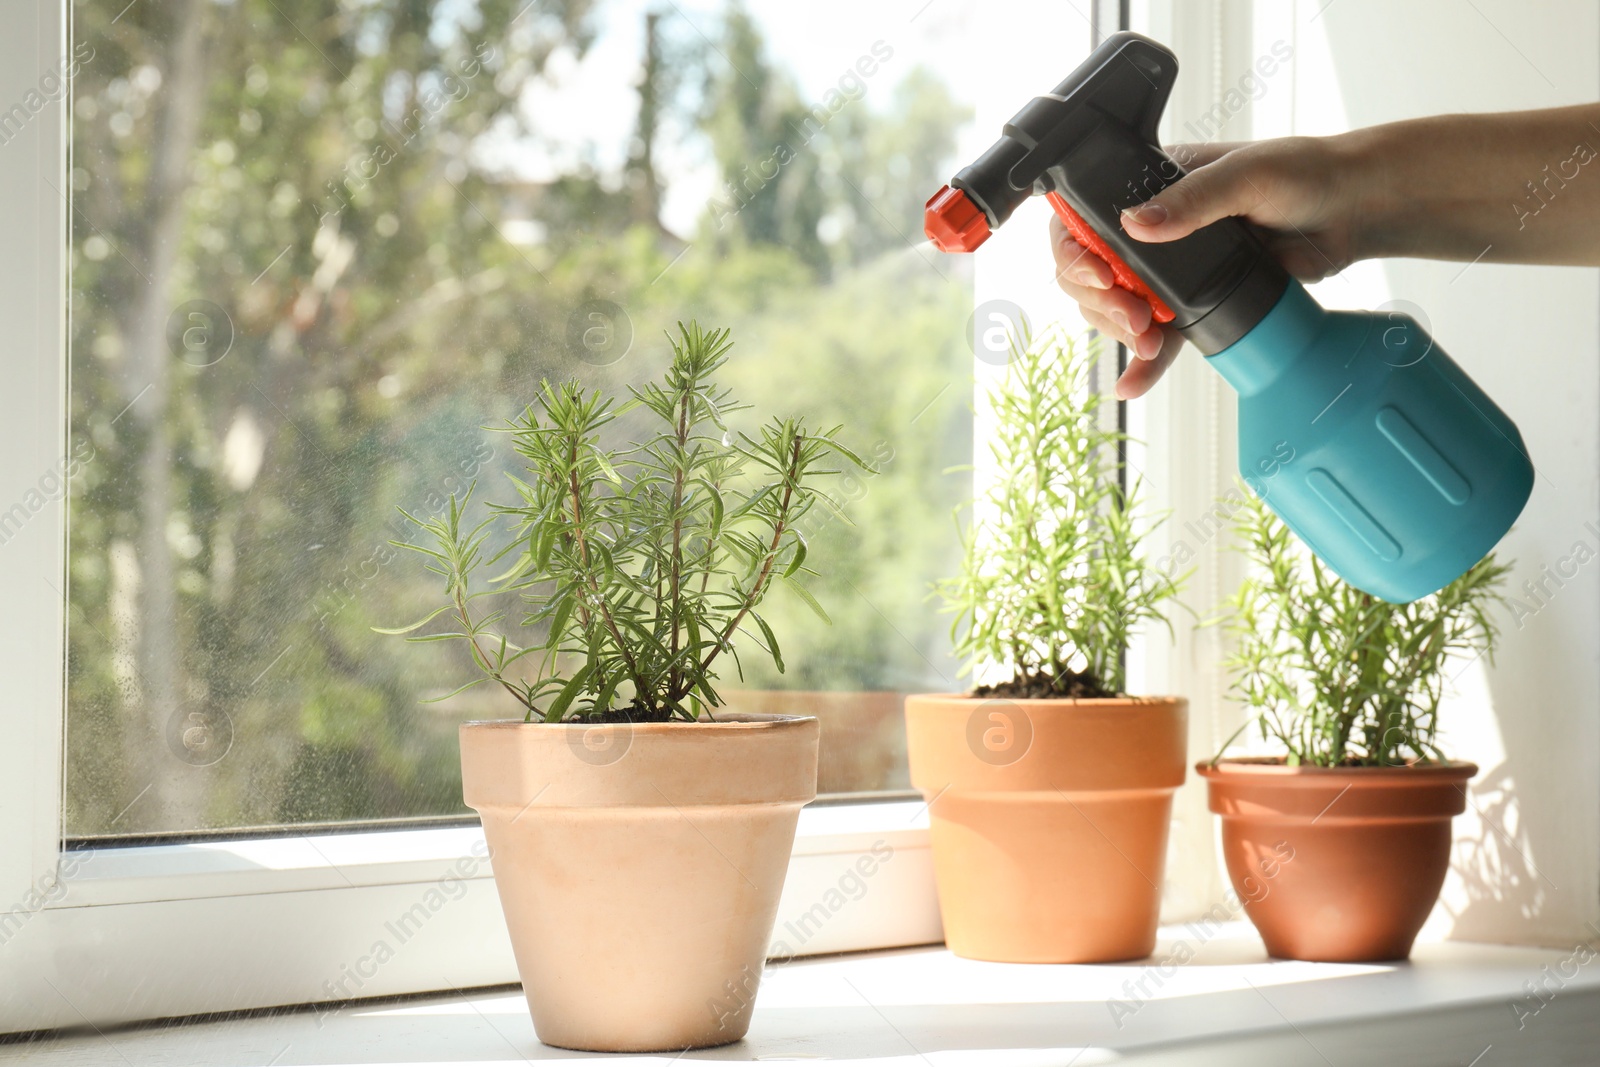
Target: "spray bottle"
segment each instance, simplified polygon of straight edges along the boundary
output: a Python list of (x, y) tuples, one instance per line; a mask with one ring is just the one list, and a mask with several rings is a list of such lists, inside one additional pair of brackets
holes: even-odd
[(1173, 242), (1144, 244), (1121, 230), (1120, 213), (1154, 196), (1186, 173), (1158, 144), (1157, 127), (1178, 72), (1173, 52), (1136, 33), (1111, 36), (1049, 94), (1035, 98), (1013, 117), (996, 143), (927, 202), (925, 232), (943, 252), (972, 252), (1031, 195), (1044, 195), (1075, 238), (1110, 264), (1117, 285), (1149, 301), (1155, 321), (1172, 324), (1239, 393), (1240, 472), (1257, 485), (1256, 462), (1289, 444), (1295, 461), (1278, 468), (1263, 498), (1306, 544), (1347, 582), (1384, 600), (1403, 604), (1436, 591), (1462, 574), (1492, 549), (1516, 519), (1531, 492), (1534, 471), (1517, 427), (1411, 317), (1392, 314), (1326, 311), (1277, 263), (1245, 222), (1227, 217)]

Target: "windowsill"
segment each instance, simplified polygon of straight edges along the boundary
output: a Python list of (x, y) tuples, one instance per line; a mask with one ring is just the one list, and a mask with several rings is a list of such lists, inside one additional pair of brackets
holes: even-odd
[[(59, 883), (42, 884), (40, 905), (0, 913), (0, 1034), (78, 1026), (109, 1027), (156, 1019), (514, 983), (516, 970), (481, 831), (469, 826), (79, 848), (65, 854)], [(813, 806), (802, 811), (778, 911), (773, 952), (806, 956), (934, 943), (942, 939), (924, 803), (892, 800)], [(868, 893), (858, 863), (868, 851), (876, 858)], [(113, 946), (129, 966), (111, 965), (107, 946)]]
[[(608, 1057), (614, 1063), (821, 1061), (956, 1067), (1034, 1067), (1122, 1063), (1194, 1065), (1412, 1063), (1477, 1065), (1587, 1062), (1600, 1028), (1600, 967), (1574, 964), (1573, 951), (1440, 942), (1419, 945), (1411, 964), (1312, 964), (1267, 960), (1247, 924), (1232, 924), (1206, 932), (1183, 926), (1166, 928), (1153, 960), (1106, 966), (1011, 966), (962, 961), (940, 947), (792, 961), (768, 971), (750, 1033), (744, 1042), (720, 1049), (654, 1056)], [(183, 1060), (221, 1067), (572, 1062), (595, 1058), (539, 1045), (519, 992), (494, 991), (447, 997), (348, 1005), (324, 1016), (313, 1010), (219, 1022), (168, 1025), (53, 1038), (0, 1052), (0, 1063), (124, 1062), (132, 1067)], [(1159, 979), (1154, 963), (1182, 950), (1187, 943), (1194, 957)], [(1141, 978), (1150, 994), (1142, 1008), (1132, 1005)], [(1526, 982), (1542, 989), (1543, 1002), (1532, 998)]]
[[(338, 889), (355, 886), (430, 883), (458, 860), (483, 855), (483, 830), (475, 825), (352, 832), (326, 831), (176, 843), (89, 847), (73, 852), (75, 871), (59, 901), (50, 906), (77, 907), (153, 900)], [(866, 850), (880, 840), (894, 847), (926, 847), (927, 806), (920, 801), (895, 798), (809, 806), (801, 811), (793, 855), (806, 856)], [(488, 864), (472, 862), (469, 877), (487, 881), (491, 875)]]

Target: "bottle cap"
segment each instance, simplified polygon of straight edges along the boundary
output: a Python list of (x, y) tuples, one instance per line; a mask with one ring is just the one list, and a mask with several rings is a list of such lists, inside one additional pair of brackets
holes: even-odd
[(925, 233), (942, 253), (971, 253), (989, 238), (991, 231), (987, 218), (965, 193), (946, 184), (925, 204)]

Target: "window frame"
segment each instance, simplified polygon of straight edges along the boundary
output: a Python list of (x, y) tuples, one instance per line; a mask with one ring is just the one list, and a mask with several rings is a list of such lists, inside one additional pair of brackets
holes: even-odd
[[(42, 106), (0, 149), (0, 192), (15, 209), (0, 215), (0, 314), (9, 324), (17, 364), (0, 404), (0, 523), (15, 500), (29, 513), (0, 544), (0, 586), (13, 592), (0, 626), (0, 676), (9, 680), (0, 716), (10, 743), (0, 747), (0, 989), (0, 1033), (318, 1002), (335, 1012), (345, 999), (511, 983), (517, 977), (478, 827), (460, 825), (107, 847), (63, 842), (68, 492), (33, 509), (27, 493), (70, 452), (68, 340), (70, 336), (69, 211), (70, 90)], [(806, 913), (865, 852), (887, 843), (903, 861), (882, 864), (867, 891), (793, 951), (804, 955), (941, 941), (925, 805), (912, 799), (818, 805), (804, 810), (777, 924)], [(71, 8), (61, 0), (34, 0), (13, 13), (17, 32), (0, 36), (0, 109), (24, 98), (70, 49)], [(1164, 463), (1202, 471), (1204, 420), (1197, 417), (1159, 441)], [(1187, 33), (1190, 50), (1209, 46), (1209, 20), (1158, 17), (1171, 0), (1153, 0), (1136, 11), (1135, 23)], [(1162, 655), (1149, 678), (1173, 692), (1194, 692), (1197, 673), (1182, 655)], [(385, 924), (422, 904), (428, 914), (388, 958), (373, 961)], [(1126, 17), (1127, 4), (1100, 0), (1106, 26)], [(430, 891), (447, 903), (433, 909)]]
[[(0, 262), (0, 311), (11, 324), (16, 362), (12, 386), (0, 394), (0, 454), (8, 458), (0, 473), (6, 539), (0, 550), (0, 585), (11, 591), (9, 610), (0, 622), (0, 668), (11, 681), (0, 718), (12, 743), (0, 747), (0, 900), (8, 913), (52, 891), (55, 886), (63, 755), (65, 597), (49, 578), (65, 574), (66, 495), (44, 499), (36, 512), (25, 502), (39, 475), (54, 468), (66, 452), (65, 279), (68, 211), (61, 195), (66, 168), (65, 93), (60, 101), (46, 102), (0, 148), (0, 189), (16, 209), (0, 214), (0, 246), (9, 252)], [(23, 107), (40, 74), (66, 53), (67, 27), (64, 5), (40, 2), (16, 10), (17, 32), (0, 38), (0, 98)]]

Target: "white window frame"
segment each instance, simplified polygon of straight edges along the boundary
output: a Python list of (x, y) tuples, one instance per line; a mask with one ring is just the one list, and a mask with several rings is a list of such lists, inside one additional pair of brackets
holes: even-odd
[[(1246, 711), (1226, 695), (1230, 683), (1223, 665), (1232, 644), (1224, 628), (1199, 622), (1212, 616), (1245, 576), (1245, 561), (1229, 529), (1203, 540), (1190, 532), (1188, 523), (1203, 523), (1238, 478), (1237, 396), (1192, 348), (1173, 363), (1157, 388), (1129, 407), (1130, 459), (1145, 477), (1149, 506), (1167, 517), (1144, 542), (1151, 558), (1187, 558), (1192, 571), (1182, 597), (1198, 617), (1174, 613), (1172, 641), (1158, 626), (1141, 645), (1142, 692), (1183, 694), (1189, 702), (1189, 765), (1213, 756), (1245, 721)], [(1133, 0), (1133, 26), (1172, 47), (1180, 58), (1180, 75), (1165, 112), (1161, 132), (1165, 145), (1187, 141), (1186, 120), (1210, 113), (1225, 91), (1255, 61), (1254, 0)], [(1192, 774), (1175, 796), (1162, 921), (1188, 921), (1206, 912), (1232, 892), (1218, 852), (1216, 827), (1203, 782)], [(1249, 99), (1232, 115), (1225, 139), (1250, 139), (1254, 119)]]
[[(515, 966), (477, 827), (407, 829), (63, 850), (67, 497), (43, 502), (0, 547), (0, 587), (9, 593), (0, 623), (0, 730), (0, 965), (0, 1033), (305, 1003), (326, 1003), (331, 1012), (345, 999), (515, 983)], [(0, 518), (68, 454), (67, 95), (42, 106), (0, 152), (0, 309), (11, 342), (10, 379), (0, 401)], [(773, 942), (798, 955), (941, 941), (924, 805), (915, 801), (821, 804), (804, 811)], [(22, 100), (68, 52), (70, 7), (59, 0), (27, 0), (12, 7), (11, 33), (0, 35), (0, 109)], [(865, 893), (798, 939), (784, 925), (814, 911), (863, 853), (889, 846), (895, 859), (878, 865)], [(1159, 436), (1164, 463), (1200, 462), (1207, 452), (1198, 443), (1216, 429), (1196, 421)], [(1193, 693), (1196, 673), (1174, 655), (1155, 663), (1153, 676), (1169, 691)], [(1204, 55), (1209, 44), (1193, 40), (1181, 51)], [(374, 951), (381, 940), (391, 951), (380, 961)]]

